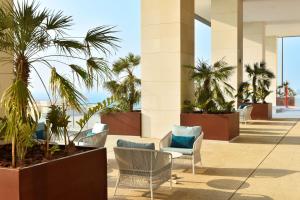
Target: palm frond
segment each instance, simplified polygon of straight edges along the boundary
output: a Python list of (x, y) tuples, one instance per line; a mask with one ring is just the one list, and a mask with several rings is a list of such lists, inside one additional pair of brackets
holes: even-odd
[(53, 12), (49, 15), (47, 15), (46, 22), (45, 21), (46, 30), (52, 30), (56, 32), (57, 34), (61, 34), (61, 35), (65, 34), (65, 30), (71, 27), (72, 25), (72, 17), (70, 16), (64, 16), (62, 11), (60, 11), (56, 13)]
[(50, 83), (50, 87), (54, 95), (58, 95), (67, 102), (70, 106), (78, 111), (82, 111), (81, 103), (83, 105), (86, 99), (74, 86), (68, 79), (62, 76), (57, 73), (55, 68), (52, 68), (51, 72)]
[(113, 36), (117, 31), (114, 30), (115, 27), (107, 26), (100, 26), (89, 30), (86, 35), (84, 39), (84, 43), (85, 43), (88, 55), (91, 55), (92, 49), (93, 48), (97, 51), (99, 51), (105, 54), (110, 54), (110, 49), (111, 47), (114, 51), (115, 50), (119, 47), (116, 43), (120, 42), (119, 38)]

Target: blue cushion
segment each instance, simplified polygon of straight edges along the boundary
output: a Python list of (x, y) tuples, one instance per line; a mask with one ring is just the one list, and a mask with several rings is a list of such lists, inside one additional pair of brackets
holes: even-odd
[(45, 128), (45, 123), (38, 123), (35, 134), (36, 135), (36, 139), (46, 140), (44, 139), (46, 139)]
[(124, 140), (120, 139), (117, 142), (117, 147), (133, 148), (147, 149), (151, 150), (155, 150), (155, 144), (153, 143), (137, 143)]
[(193, 153), (193, 149), (181, 148), (174, 148), (170, 147), (167, 147), (160, 149), (165, 152), (167, 151), (168, 152), (178, 152), (183, 154), (184, 155), (192, 155)]
[(176, 136), (194, 136), (196, 140), (200, 135), (202, 130), (203, 129), (199, 126), (191, 126), (193, 127), (182, 126), (174, 125), (172, 130), (172, 134)]
[(91, 131), (93, 130), (89, 130), (86, 134), (87, 137), (92, 136), (95, 134)]
[(249, 105), (249, 104), (242, 103), (241, 105), (240, 103), (240, 107), (239, 105), (238, 109), (242, 109)]
[(44, 130), (39, 130), (35, 132), (36, 135), (36, 139), (44, 140), (45, 138)]
[(180, 148), (187, 148), (192, 149), (193, 147), (193, 145), (195, 140), (195, 136), (177, 136), (172, 134), (171, 147)]

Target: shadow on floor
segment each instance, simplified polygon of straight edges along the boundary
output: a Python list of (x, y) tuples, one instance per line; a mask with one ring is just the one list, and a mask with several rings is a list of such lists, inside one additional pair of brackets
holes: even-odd
[(238, 180), (228, 179), (216, 179), (207, 182), (207, 185), (213, 188), (225, 190), (235, 190), (241, 185), (242, 185), (240, 189), (244, 189), (249, 187), (250, 185), (249, 183)]
[[(256, 135), (248, 135), (244, 134), (239, 136), (230, 143), (238, 143), (255, 144), (277, 144), (278, 142), (283, 136), (278, 136)], [(300, 145), (300, 137), (292, 136), (286, 136), (280, 143), (280, 144), (287, 145)]]
[(282, 126), (292, 126), (298, 121), (284, 121), (286, 122), (279, 121), (277, 122), (273, 120), (271, 121), (257, 121), (253, 120), (253, 121), (246, 123), (249, 125), (267, 125)]
[(280, 131), (285, 132), (289, 130), (288, 128), (284, 129), (277, 129), (279, 128), (274, 129), (260, 128), (243, 127), (241, 127), (240, 130), (245, 131), (256, 131), (260, 132), (265, 131)]
[[(201, 174), (204, 175), (221, 176), (240, 177), (248, 177), (249, 175), (253, 170), (254, 169), (244, 168), (206, 168), (206, 170)], [(267, 168), (263, 169), (259, 168), (260, 169), (256, 169), (255, 173), (250, 177), (255, 178), (268, 177), (277, 178), (278, 178), (289, 175), (295, 173), (299, 173), (300, 171), (289, 170), (281, 169), (271, 169)]]
[[(232, 194), (232, 192), (211, 189), (185, 188), (174, 188), (171, 190), (167, 187), (161, 187), (154, 191), (154, 199), (160, 200), (164, 199), (169, 200), (200, 200), (198, 199), (205, 200), (225, 200), (229, 198)], [(145, 190), (144, 191), (138, 190), (135, 191), (131, 190), (125, 190), (119, 191), (117, 196), (108, 198), (110, 199), (121, 200), (145, 199), (149, 198), (149, 192)], [(272, 198), (268, 196), (264, 195), (254, 194), (246, 194), (236, 193), (232, 199), (247, 200), (272, 200)]]
[(240, 134), (244, 134), (257, 135), (269, 134), (270, 135), (282, 135), (285, 133), (279, 132), (271, 132), (274, 130), (270, 131), (267, 131), (263, 129), (259, 130), (261, 131), (256, 130), (250, 131), (252, 130), (248, 130), (240, 129)]

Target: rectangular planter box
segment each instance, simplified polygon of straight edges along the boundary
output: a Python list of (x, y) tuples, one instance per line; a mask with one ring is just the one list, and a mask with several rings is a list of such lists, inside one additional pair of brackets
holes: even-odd
[[(277, 97), (276, 100), (276, 105), (279, 106), (285, 106), (285, 98), (279, 97)], [(288, 106), (295, 106), (295, 97), (289, 97), (288, 100)]]
[(122, 135), (137, 136), (141, 136), (141, 112), (137, 111), (138, 112), (125, 112), (113, 113), (105, 114), (101, 115), (101, 123), (108, 124), (109, 128), (109, 134), (114, 135)]
[(204, 135), (204, 139), (217, 140), (223, 140), (228, 141), (238, 136), (239, 136), (239, 113), (235, 112), (236, 113), (224, 114), (210, 114), (188, 113), (182, 113), (181, 116), (181, 125), (186, 126), (201, 126), (203, 129)]
[(251, 118), (254, 120), (271, 120), (272, 118), (272, 105), (271, 103), (267, 103), (265, 104), (251, 104), (253, 107), (253, 109), (251, 113)]
[(7, 200), (77, 200), (81, 199), (88, 200), (107, 200), (107, 164), (106, 149), (104, 148), (87, 151), (82, 153), (59, 159), (23, 168), (12, 169), (8, 168), (0, 168), (0, 199)]

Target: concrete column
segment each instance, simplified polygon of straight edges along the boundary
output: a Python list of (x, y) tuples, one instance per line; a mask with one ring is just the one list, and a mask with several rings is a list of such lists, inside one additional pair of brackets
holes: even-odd
[(253, 64), (257, 62), (264, 61), (265, 61), (265, 24), (261, 22), (257, 22), (253, 23), (244, 23), (243, 28), (244, 37), (243, 38), (243, 63), (244, 65), (249, 64)]
[(243, 68), (242, 64), (243, 56), (243, 0), (226, 0), (226, 2), (223, 0), (211, 0), (211, 21), (212, 43), (212, 62), (215, 62), (223, 58), (229, 64), (236, 67), (236, 69), (233, 75), (230, 80), (230, 83), (236, 90), (243, 79)]
[[(275, 36), (265, 37), (265, 60), (269, 69), (275, 74), (275, 77), (277, 77), (278, 74), (277, 69), (277, 39)], [(266, 101), (272, 103), (274, 107), (275, 105), (276, 107), (276, 95), (277, 83), (277, 79), (278, 78), (274, 78), (272, 81), (270, 90), (273, 91), (267, 98)]]
[[(0, 100), (2, 96), (4, 91), (9, 87), (12, 82), (14, 76), (13, 75), (13, 67), (12, 56), (10, 55), (4, 54), (4, 53), (0, 51)], [(0, 0), (0, 6), (1, 6), (5, 3), (9, 2), (13, 2), (10, 0)], [(3, 108), (0, 107), (0, 116), (3, 116)], [(11, 60), (8, 60), (9, 59)]]
[(193, 91), (192, 83), (188, 77), (188, 71), (181, 66), (194, 64), (194, 0), (142, 0), (141, 7), (142, 22), (141, 26), (142, 30), (141, 76), (142, 82), (142, 96), (141, 100), (142, 110), (142, 131), (143, 137), (151, 137), (160, 138), (170, 131), (173, 125), (180, 123), (181, 106), (183, 101), (191, 98)]

